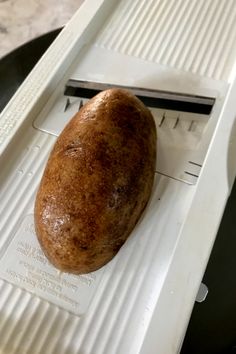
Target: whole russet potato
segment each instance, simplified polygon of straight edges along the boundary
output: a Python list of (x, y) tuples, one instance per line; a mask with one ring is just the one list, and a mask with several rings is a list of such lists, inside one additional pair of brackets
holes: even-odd
[(111, 89), (100, 93), (92, 99), (71, 119), (58, 138), (47, 163), (38, 191), (35, 204), (35, 224), (37, 237), (45, 254), (51, 263), (60, 270), (77, 274), (86, 273), (97, 270), (113, 258), (130, 234), (141, 215), (150, 197), (154, 178), (156, 155), (156, 129), (153, 117), (148, 109), (137, 98), (127, 91), (119, 89)]

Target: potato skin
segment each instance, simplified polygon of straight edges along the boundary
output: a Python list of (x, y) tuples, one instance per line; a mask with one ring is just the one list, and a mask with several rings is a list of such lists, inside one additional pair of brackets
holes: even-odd
[(34, 215), (36, 232), (38, 239), (45, 254), (51, 263), (60, 270), (76, 274), (82, 274), (97, 270), (113, 258), (130, 234), (141, 215), (150, 197), (154, 176), (156, 156), (156, 129), (153, 117), (148, 109), (137, 98), (127, 91), (119, 89), (110, 89), (100, 93), (92, 99), (71, 119), (58, 138), (51, 153), (42, 178), (36, 198)]

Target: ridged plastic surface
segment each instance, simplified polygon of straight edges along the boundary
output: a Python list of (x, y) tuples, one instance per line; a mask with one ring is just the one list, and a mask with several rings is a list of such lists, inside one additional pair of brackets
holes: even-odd
[[(26, 137), (28, 141), (28, 145), (23, 148), (16, 160), (15, 163), (12, 157), (9, 161), (9, 170), (8, 170), (9, 176), (6, 180), (3, 177), (0, 181), (1, 185), (0, 196), (1, 203), (0, 204), (0, 228), (1, 232), (0, 245), (0, 253), (3, 247), (6, 247), (9, 236), (18, 225), (21, 218), (32, 206), (34, 196), (39, 183), (43, 167), (50, 151), (53, 143), (55, 141), (55, 137), (37, 132)], [(5, 169), (7, 170), (8, 166), (4, 165)]]
[(36, 297), (32, 297), (31, 294), (0, 280), (0, 307), (1, 311), (0, 332), (0, 352), (9, 354), (44, 353), (74, 353), (74, 351), (70, 351), (70, 342), (73, 336), (79, 321), (79, 318), (62, 311), (58, 307), (52, 306), (47, 302), (43, 301)]
[(117, 9), (105, 24), (97, 39), (97, 45), (107, 49), (171, 67), (214, 79), (228, 81), (233, 68), (236, 52), (236, 5), (235, 0), (134, 0), (130, 1), (122, 0)]
[[(24, 290), (2, 280), (0, 280), (0, 353), (14, 354), (37, 353), (75, 353), (75, 350), (70, 350), (70, 344), (76, 328), (79, 322), (80, 318), (60, 309), (46, 301), (44, 301)], [(19, 151), (5, 167), (8, 172), (8, 179), (2, 177), (1, 182), (0, 205), (1, 225), (0, 252), (6, 251), (6, 247), (17, 229), (20, 221), (26, 214), (32, 211), (35, 194), (46, 160), (55, 140), (53, 136), (36, 131), (31, 128), (23, 140), (29, 142), (26, 144), (19, 144)]]

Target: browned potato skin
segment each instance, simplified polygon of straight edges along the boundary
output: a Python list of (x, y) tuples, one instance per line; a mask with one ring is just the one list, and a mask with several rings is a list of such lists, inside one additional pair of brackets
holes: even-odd
[(112, 89), (102, 92), (89, 101), (70, 121), (60, 135), (51, 153), (40, 184), (35, 203), (35, 220), (36, 234), (44, 252), (51, 263), (60, 270), (77, 274), (82, 274), (97, 270), (113, 258), (130, 234), (141, 215), (147, 203), (151, 193), (154, 177), (156, 154), (156, 130), (154, 121), (150, 112), (137, 98), (127, 91), (119, 89)]

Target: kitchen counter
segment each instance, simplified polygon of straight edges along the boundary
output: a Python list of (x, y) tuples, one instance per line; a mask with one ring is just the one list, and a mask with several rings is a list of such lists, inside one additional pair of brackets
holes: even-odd
[(80, 6), (84, 0), (4, 0), (0, 0), (0, 58), (22, 44), (32, 39), (57, 28), (61, 27), (67, 23), (68, 21)]

